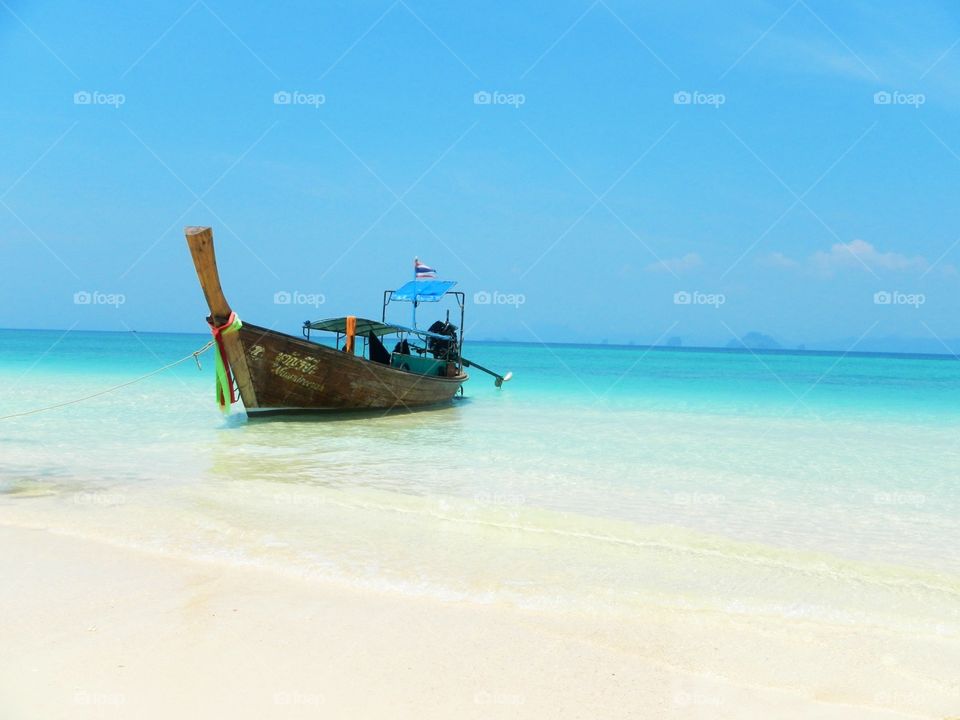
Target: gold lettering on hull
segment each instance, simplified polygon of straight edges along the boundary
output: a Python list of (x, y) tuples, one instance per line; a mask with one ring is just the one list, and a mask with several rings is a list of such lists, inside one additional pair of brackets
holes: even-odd
[(319, 392), (323, 390), (323, 384), (303, 376), (314, 374), (318, 366), (318, 361), (314, 359), (301, 357), (290, 353), (278, 352), (275, 357), (272, 367), (273, 374), (288, 381)]
[(287, 368), (308, 374), (315, 372), (319, 362), (315, 359), (302, 357), (289, 353), (283, 352), (279, 352), (275, 355), (273, 368), (275, 372), (279, 368)]
[(315, 391), (320, 392), (323, 390), (322, 384), (309, 380), (300, 375), (298, 375), (285, 368), (274, 368), (274, 374), (290, 382), (306, 387)]

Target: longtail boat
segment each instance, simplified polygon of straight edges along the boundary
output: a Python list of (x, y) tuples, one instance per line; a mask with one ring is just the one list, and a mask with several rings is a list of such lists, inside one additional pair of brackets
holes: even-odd
[[(186, 227), (185, 235), (210, 313), (207, 320), (217, 344), (217, 400), (225, 410), (240, 398), (249, 416), (325, 411), (418, 409), (449, 404), (468, 379), (464, 367), (472, 366), (495, 377), (498, 388), (511, 374), (502, 376), (462, 357), (464, 293), (451, 290), (456, 282), (443, 280), (412, 280), (397, 290), (385, 290), (381, 321), (349, 316), (304, 323), (301, 338), (239, 320), (224, 296), (219, 277), (211, 227)], [(387, 306), (392, 302), (435, 302), (451, 296), (460, 308), (460, 329), (448, 321), (437, 321), (426, 330), (386, 323)], [(313, 332), (331, 332), (334, 342), (328, 345), (313, 339)], [(387, 349), (384, 339), (397, 342), (392, 351)]]

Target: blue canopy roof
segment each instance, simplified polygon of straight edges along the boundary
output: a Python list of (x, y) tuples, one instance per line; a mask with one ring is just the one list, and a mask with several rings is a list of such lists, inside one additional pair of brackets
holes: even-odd
[(457, 281), (434, 280), (413, 280), (408, 282), (400, 288), (393, 291), (390, 300), (395, 301), (418, 302), (437, 302), (455, 285)]

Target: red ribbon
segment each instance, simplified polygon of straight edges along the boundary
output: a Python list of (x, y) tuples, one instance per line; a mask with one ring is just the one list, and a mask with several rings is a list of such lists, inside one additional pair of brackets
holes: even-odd
[[(216, 327), (212, 322), (208, 322), (220, 356), (226, 377), (226, 384), (229, 391), (229, 404), (234, 404), (237, 400), (233, 377), (227, 353), (224, 344), (222, 335), (227, 330), (232, 327), (236, 321), (237, 317), (235, 312), (232, 311), (225, 324)], [(218, 401), (222, 407), (227, 404), (222, 388), (218, 386)]]

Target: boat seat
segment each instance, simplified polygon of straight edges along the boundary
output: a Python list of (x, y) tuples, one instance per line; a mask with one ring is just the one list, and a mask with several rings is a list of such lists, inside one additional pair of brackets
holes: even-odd
[(391, 360), (391, 354), (372, 330), (368, 334), (370, 360), (379, 363), (389, 365)]

